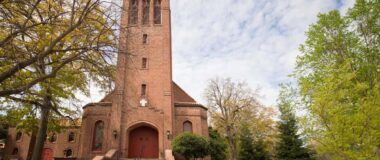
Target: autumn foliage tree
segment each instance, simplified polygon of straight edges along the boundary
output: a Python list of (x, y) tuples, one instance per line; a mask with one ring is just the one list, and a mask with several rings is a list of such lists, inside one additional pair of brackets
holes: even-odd
[[(111, 6), (109, 1), (95, 0), (57, 0), (53, 1), (45, 0), (2, 0), (0, 7), (0, 93), (2, 108), (7, 108), (7, 112), (19, 118), (16, 125), (21, 126), (34, 126), (32, 131), (37, 133), (36, 141), (32, 157), (33, 160), (41, 160), (41, 154), (48, 123), (55, 122), (48, 117), (71, 117), (75, 110), (69, 107), (76, 107), (77, 93), (88, 94), (89, 81), (94, 82), (104, 88), (109, 87), (114, 68), (113, 60), (117, 49), (117, 37), (115, 33), (117, 22), (116, 18), (107, 6)], [(38, 126), (35, 125), (38, 120)]]
[(205, 96), (208, 101), (208, 106), (212, 121), (213, 125), (222, 133), (226, 135), (230, 153), (230, 160), (237, 160), (238, 156), (238, 139), (241, 121), (243, 120), (245, 113), (253, 113), (256, 107), (261, 106), (256, 99), (257, 94), (249, 88), (246, 83), (240, 82), (235, 83), (228, 78), (216, 78), (211, 80), (210, 80), (209, 84), (205, 91)]

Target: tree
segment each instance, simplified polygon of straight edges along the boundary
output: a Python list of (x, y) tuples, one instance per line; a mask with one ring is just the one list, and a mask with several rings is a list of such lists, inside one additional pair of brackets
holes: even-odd
[(358, 157), (365, 159), (376, 159), (376, 153), (379, 149), (377, 146), (380, 139), (380, 56), (379, 52), (380, 50), (380, 26), (379, 22), (380, 16), (380, 2), (376, 0), (357, 0), (353, 8), (350, 9), (345, 16), (341, 16), (338, 10), (334, 10), (327, 13), (318, 15), (318, 21), (310, 26), (307, 32), (307, 39), (300, 49), (302, 53), (297, 59), (296, 68), (294, 72), (294, 76), (298, 81), (298, 85), (303, 103), (307, 112), (307, 123), (305, 127), (309, 137), (318, 144), (317, 149), (317, 153), (329, 155), (333, 158), (338, 159), (355, 159)]
[(8, 125), (4, 124), (4, 119), (3, 121), (4, 117), (4, 116), (0, 114), (0, 139), (6, 139), (7, 137), (8, 132), (7, 130), (7, 126)]
[(298, 129), (296, 118), (293, 112), (293, 107), (294, 99), (292, 99), (293, 95), (292, 90), (283, 86), (280, 92), (278, 102), (278, 106), (281, 114), (280, 116), (280, 120), (278, 123), (279, 136), (279, 140), (278, 144), (276, 148), (276, 155), (277, 159), (282, 160), (289, 160), (294, 159), (303, 160), (307, 160), (311, 159), (311, 155), (309, 153), (308, 149), (304, 147), (303, 141), (297, 133)]
[(207, 139), (201, 136), (190, 133), (186, 132), (174, 138), (173, 143), (172, 141), (173, 152), (179, 154), (183, 156), (188, 160), (192, 158), (194, 159), (197, 158), (202, 158), (208, 155), (209, 155), (209, 145)]
[(253, 139), (252, 134), (246, 125), (241, 128), (240, 137), (239, 141), (240, 141), (239, 159), (240, 160), (252, 160), (255, 155), (253, 143)]
[[(2, 108), (7, 108), (9, 112), (20, 118), (16, 124), (18, 129), (31, 124), (31, 132), (37, 132), (36, 141), (33, 152), (32, 160), (40, 160), (48, 123), (58, 125), (57, 118), (67, 117), (71, 119), (78, 104), (76, 103), (78, 91), (88, 95), (89, 80), (105, 88), (109, 87), (110, 78), (112, 78), (114, 67), (113, 61), (117, 48), (115, 29), (117, 21), (109, 10), (104, 7), (110, 2), (98, 0), (59, 0), (55, 1), (39, 0), (2, 0), (0, 7), (0, 15), (2, 20), (0, 24), (0, 94)], [(38, 126), (35, 125), (38, 120)]]
[(214, 79), (210, 80), (209, 84), (205, 91), (205, 96), (208, 101), (208, 106), (210, 114), (212, 118), (213, 123), (225, 133), (227, 138), (231, 155), (230, 160), (237, 160), (238, 156), (237, 143), (237, 138), (238, 134), (241, 115), (245, 110), (251, 110), (258, 105), (258, 103), (255, 97), (256, 96), (249, 88), (245, 83), (239, 82), (237, 83), (233, 82), (228, 78), (220, 79), (219, 77)]
[(253, 143), (253, 146), (255, 155), (254, 156), (254, 160), (268, 160), (270, 159), (270, 155), (269, 154), (266, 150), (265, 144), (263, 139), (261, 138), (256, 139)]
[[(61, 0), (52, 2), (44, 0), (5, 0), (1, 2), (0, 11), (0, 16), (2, 20), (0, 26), (0, 97), (22, 93), (33, 87), (38, 83), (50, 78), (55, 78), (58, 71), (74, 61), (86, 59), (88, 64), (92, 63), (91, 67), (107, 67), (98, 62), (101, 60), (107, 60), (112, 55), (104, 51), (109, 51), (115, 48), (115, 39), (113, 33), (111, 33), (116, 22), (109, 13), (105, 12), (102, 6), (106, 1), (97, 0), (73, 1)], [(49, 72), (43, 75), (35, 74), (39, 72), (30, 68), (30, 67), (39, 63), (50, 64)], [(90, 67), (78, 68), (82, 71), (89, 71)], [(95, 59), (100, 57), (100, 60)]]
[(265, 160), (269, 159), (269, 156), (265, 149), (265, 147), (264, 143), (262, 139), (258, 137), (254, 138), (252, 133), (249, 128), (247, 124), (243, 124), (241, 128), (239, 142), (240, 142), (239, 159), (240, 160)]
[(218, 132), (218, 131), (210, 127), (209, 128), (209, 142), (210, 150), (211, 160), (223, 160), (227, 159), (227, 145), (225, 141)]

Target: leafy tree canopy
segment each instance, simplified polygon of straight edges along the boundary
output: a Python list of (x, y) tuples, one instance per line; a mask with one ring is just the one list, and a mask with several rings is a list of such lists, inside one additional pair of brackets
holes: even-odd
[(346, 15), (342, 16), (337, 10), (318, 15), (318, 21), (310, 26), (307, 32), (307, 39), (300, 49), (302, 53), (297, 59), (296, 69), (293, 76), (297, 79), (303, 106), (305, 106), (307, 112), (305, 130), (310, 138), (317, 144), (317, 150), (320, 154), (324, 154), (336, 159), (355, 159), (358, 157), (365, 159), (377, 159), (376, 154), (379, 150), (378, 146), (380, 139), (380, 43), (380, 1), (376, 0), (357, 0), (353, 8), (349, 9)]

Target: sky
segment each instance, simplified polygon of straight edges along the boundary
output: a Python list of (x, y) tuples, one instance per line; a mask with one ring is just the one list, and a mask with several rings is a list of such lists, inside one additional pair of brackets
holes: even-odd
[[(293, 71), (299, 47), (306, 39), (305, 33), (309, 25), (316, 22), (318, 13), (324, 13), (336, 8), (344, 13), (354, 4), (354, 0), (171, 0), (172, 28), (173, 79), (178, 84), (199, 103), (206, 104), (203, 93), (210, 79), (217, 77), (228, 77), (235, 81), (244, 81), (254, 90), (260, 88), (259, 101), (267, 106), (275, 106), (280, 84), (291, 81), (288, 75)], [(84, 103), (99, 101), (104, 95), (95, 88), (91, 88), (91, 97), (82, 97)]]
[(173, 59), (173, 80), (200, 103), (206, 104), (203, 94), (209, 80), (215, 77), (229, 77), (235, 81), (245, 81), (253, 89), (260, 89), (259, 99), (264, 105), (271, 106), (275, 105), (280, 83), (291, 81), (288, 75), (293, 71), (299, 47), (306, 39), (305, 33), (309, 25), (316, 22), (318, 13), (324, 13), (336, 8), (344, 13), (354, 4), (354, 0), (231, 0), (171, 0)]

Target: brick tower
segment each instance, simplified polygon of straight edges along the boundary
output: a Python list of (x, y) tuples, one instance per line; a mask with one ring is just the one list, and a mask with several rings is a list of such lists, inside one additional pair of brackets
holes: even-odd
[(170, 0), (124, 0), (124, 10), (122, 14), (118, 60), (117, 59), (116, 84), (115, 90), (98, 103), (91, 103), (85, 106), (82, 120), (81, 133), (81, 139), (78, 156), (85, 159), (104, 154), (111, 150), (117, 150), (120, 157), (125, 158), (139, 158), (164, 159), (170, 151), (172, 138), (183, 132), (187, 131), (206, 136), (208, 135), (207, 122), (207, 109), (199, 104), (177, 85), (172, 80), (171, 20), (170, 19)]
[(121, 24), (123, 26), (120, 44), (121, 49), (118, 59), (116, 87), (117, 93), (119, 94), (118, 103), (115, 103), (112, 108), (112, 118), (117, 118), (111, 127), (120, 133), (120, 140), (113, 144), (115, 147), (119, 146), (123, 156), (130, 158), (137, 158), (141, 156), (145, 158), (154, 158), (163, 157), (165, 149), (170, 149), (170, 136), (173, 132), (174, 106), (172, 95), (172, 75), (170, 17), (170, 5), (169, 0), (124, 0), (124, 6), (129, 11), (123, 12)]
[[(126, 158), (135, 159), (171, 159), (171, 142), (174, 137), (184, 132), (190, 132), (204, 136), (208, 136), (207, 113), (207, 108), (198, 103), (176, 84), (172, 80), (171, 22), (170, 17), (170, 0), (124, 0), (121, 24), (119, 48), (115, 84), (115, 89), (99, 102), (86, 104), (83, 108), (83, 114), (80, 126), (68, 126), (65, 131), (56, 135), (56, 141), (45, 141), (43, 155), (44, 159), (67, 158), (92, 159), (96, 156), (110, 156), (122, 159)], [(22, 133), (11, 127), (9, 131), (5, 153), (19, 159), (27, 159), (33, 137)]]

